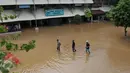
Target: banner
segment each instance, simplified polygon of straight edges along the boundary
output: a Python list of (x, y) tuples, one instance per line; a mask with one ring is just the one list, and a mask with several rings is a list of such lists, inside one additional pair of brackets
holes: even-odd
[(45, 16), (53, 16), (64, 15), (64, 9), (49, 9), (51, 10), (46, 10), (45, 12)]
[(19, 8), (30, 8), (30, 5), (19, 5)]

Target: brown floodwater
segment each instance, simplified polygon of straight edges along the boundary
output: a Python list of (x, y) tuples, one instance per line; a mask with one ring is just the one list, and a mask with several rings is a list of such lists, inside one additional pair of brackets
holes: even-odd
[[(20, 59), (21, 63), (22, 64), (12, 70), (13, 71), (21, 73), (130, 73), (130, 39), (124, 37), (124, 29), (120, 27), (116, 27), (111, 24), (113, 23), (105, 22), (101, 22), (99, 23), (86, 23), (78, 25), (73, 24), (69, 25), (58, 26), (52, 27), (41, 27), (39, 33), (37, 33), (32, 29), (25, 29), (19, 39), (13, 42), (18, 43), (26, 43), (30, 40), (36, 40), (36, 47), (35, 49), (28, 52), (22, 51), (14, 52), (16, 56)], [(85, 53), (85, 43), (88, 39), (91, 45), (91, 54), (89, 55)], [(56, 51), (56, 39), (59, 38), (61, 42), (61, 52)], [(71, 47), (72, 40), (75, 40), (77, 52), (75, 53), (72, 52)], [(130, 35), (130, 29), (128, 29), (128, 35)]]

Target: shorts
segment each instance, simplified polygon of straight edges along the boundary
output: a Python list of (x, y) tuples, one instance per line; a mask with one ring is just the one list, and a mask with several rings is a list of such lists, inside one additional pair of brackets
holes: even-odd
[(90, 48), (86, 48), (86, 52), (90, 52)]

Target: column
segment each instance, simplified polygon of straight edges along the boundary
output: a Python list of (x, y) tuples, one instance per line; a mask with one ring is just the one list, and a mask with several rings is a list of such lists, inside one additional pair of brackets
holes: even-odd
[(91, 24), (93, 21), (93, 15), (91, 18)]
[(30, 27), (32, 27), (32, 24), (30, 19)]
[(21, 28), (21, 26), (19, 22), (18, 27), (20, 30)]
[(98, 16), (98, 23), (100, 20), (100, 16)]

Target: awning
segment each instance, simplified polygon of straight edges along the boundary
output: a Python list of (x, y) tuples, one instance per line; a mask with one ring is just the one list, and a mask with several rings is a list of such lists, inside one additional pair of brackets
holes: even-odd
[(76, 4), (80, 4), (84, 3), (84, 0), (74, 0), (72, 1)]
[(91, 8), (91, 10), (100, 10), (100, 8)]
[(49, 4), (60, 4), (60, 1), (58, 0), (48, 0)]
[(16, 5), (16, 1), (14, 0), (0, 0), (0, 5)]
[(109, 6), (103, 6), (105, 7), (100, 7), (100, 10), (105, 11), (103, 12), (107, 12), (110, 11), (111, 7)]
[(105, 14), (104, 13), (104, 11), (100, 10), (92, 10), (92, 14), (95, 15)]
[(90, 4), (94, 3), (93, 0), (84, 0), (85, 3)]
[(48, 0), (34, 0), (34, 3), (37, 4), (48, 4)]
[(33, 4), (34, 4), (32, 0), (17, 0), (17, 4), (20, 5)]
[[(20, 13), (18, 17), (18, 21), (31, 20), (35, 20), (35, 18), (33, 14), (32, 14), (30, 10), (23, 10), (21, 11), (20, 12)], [(18, 11), (18, 13), (19, 13), (19, 12)]]
[[(4, 10), (3, 14), (2, 12), (2, 17), (4, 17), (4, 15), (15, 15), (15, 12), (12, 10)], [(3, 19), (3, 22), (0, 20), (0, 23), (10, 22), (18, 21), (18, 18), (12, 19), (8, 18), (8, 20)]]
[(72, 4), (73, 2), (73, 0), (60, 0), (60, 3), (63, 4)]
[(77, 13), (78, 14), (82, 16), (84, 15), (84, 9), (80, 7), (76, 7), (78, 8), (74, 8), (73, 11), (73, 15), (74, 17)]

